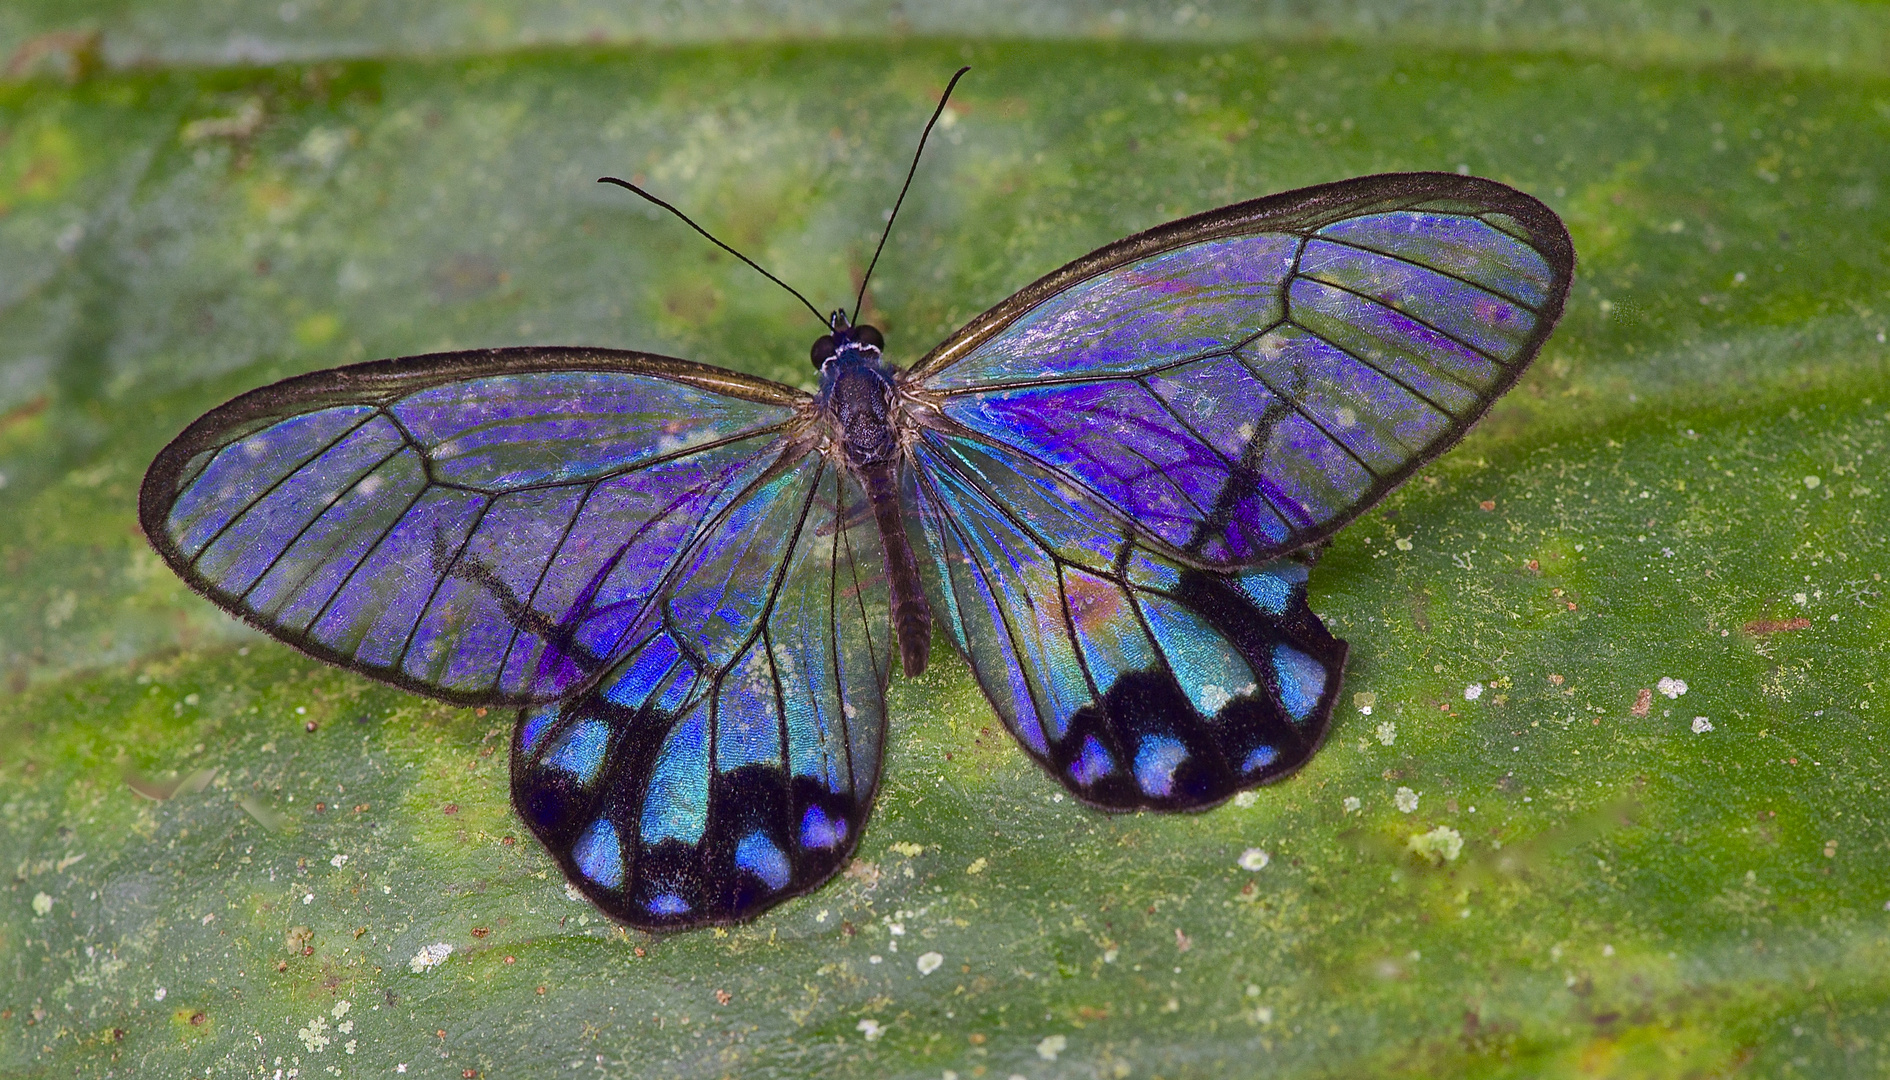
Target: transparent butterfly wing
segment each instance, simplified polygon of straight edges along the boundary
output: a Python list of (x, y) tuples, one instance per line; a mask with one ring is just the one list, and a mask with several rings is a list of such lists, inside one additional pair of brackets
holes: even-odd
[(1232, 575), (1189, 567), (1138, 545), (1133, 528), (1104, 532), (1079, 501), (1062, 501), (1044, 467), (975, 440), (928, 430), (915, 447), (908, 502), (933, 556), (927, 585), (943, 621), (995, 709), (1029, 755), (1079, 799), (1107, 810), (1184, 810), (1208, 807), (1245, 788), (1279, 779), (1301, 768), (1322, 742), (1343, 669), (1347, 646), (1330, 635), (1305, 603), (1306, 568), (1287, 560)]
[(521, 348), (403, 358), (314, 373), (248, 393), (203, 416), (161, 452), (144, 478), (140, 521), (155, 548), (192, 587), (260, 629), (312, 655), (420, 693), (467, 704), (544, 702), (570, 693), (606, 667), (674, 571), (677, 554), (715, 513), (788, 453), (806, 396), (785, 387), (678, 360), (608, 350)]
[(981, 317), (912, 368), (901, 383), (920, 434), (912, 456), (913, 526), (933, 546), (931, 592), (988, 698), (1027, 751), (1077, 796), (1104, 809), (1195, 809), (1297, 770), (1322, 742), (1347, 653), (1305, 604), (1305, 567), (1280, 557), (1327, 537), (1456, 440), (1521, 374), (1559, 318), (1573, 271), (1573, 250), (1558, 218), (1534, 199), (1490, 181), (1441, 173), (1359, 178), (1228, 207), (1115, 243), (1048, 276)]
[(681, 560), (671, 595), (630, 629), (623, 656), (594, 687), (550, 708), (522, 711), (514, 740), (513, 804), (576, 886), (611, 916), (645, 929), (675, 929), (747, 919), (832, 877), (857, 845), (877, 787), (890, 668), (889, 592), (871, 512), (856, 480), (817, 453), (779, 467), (718, 515)]
[(1189, 565), (1218, 570), (1257, 566), (1330, 535), (1455, 441), (1520, 376), (1558, 320), (1573, 273), (1573, 248), (1559, 219), (1535, 199), (1495, 182), (1450, 174), (1401, 174), (1356, 179), (1270, 197), (1185, 219), (1109, 246), (1041, 280), (981, 317), (914, 366), (902, 382), (922, 423), (968, 435), (1046, 466), (1092, 518), (1114, 520), (1150, 548)]

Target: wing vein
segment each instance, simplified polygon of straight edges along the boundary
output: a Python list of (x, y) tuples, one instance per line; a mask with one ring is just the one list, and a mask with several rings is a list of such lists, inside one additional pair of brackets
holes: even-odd
[(1371, 295), (1352, 288), (1299, 273), (1300, 279), (1356, 297), (1380, 308), (1391, 311), (1475, 353), (1506, 371), (1510, 369), (1510, 361), (1500, 358), (1481, 347), (1462, 339), (1419, 316)]
[[(362, 481), (371, 476), (381, 467), (408, 448), (401, 444), (381, 458), (328, 500), (316, 514), (297, 531), (277, 554), (268, 561), (253, 581), (236, 599), (246, 604), (249, 596), (287, 555), (302, 538), (310, 530), (350, 492), (356, 489)], [(299, 594), (302, 585), (321, 568), (319, 564), (309, 568), (284, 595), (290, 597)]]
[[(393, 670), (401, 670), (414, 641), (446, 582), (451, 579), (462, 558), (476, 536), (479, 528), (496, 499), (488, 498), (482, 504), (464, 537), (454, 550), (444, 572), (438, 573), (404, 640), (400, 651), (391, 666)], [(436, 529), (435, 536), (436, 543), (440, 537), (441, 531)]]
[[(193, 572), (201, 559), (219, 539), (278, 489), (308, 466), (357, 432), (374, 418), (375, 413), (370, 412), (359, 421), (312, 453), (306, 456), (291, 469), (267, 487), (245, 505), (240, 513), (233, 515), (225, 521), (186, 563)], [(212, 456), (212, 460), (242, 441), (239, 439), (222, 445)], [(175, 507), (175, 494), (171, 501), (171, 508)], [(268, 430), (264, 428), (250, 435)], [(211, 462), (206, 462), (206, 470)]]
[[(1405, 256), (1348, 240), (1314, 233), (1312, 239), (1390, 260), (1438, 275), (1503, 300), (1539, 316), (1542, 310), (1535, 305), (1511, 295), (1498, 288), (1472, 280), (1457, 273), (1430, 265)], [(1473, 215), (1443, 215), (1462, 218), (1480, 220)]]

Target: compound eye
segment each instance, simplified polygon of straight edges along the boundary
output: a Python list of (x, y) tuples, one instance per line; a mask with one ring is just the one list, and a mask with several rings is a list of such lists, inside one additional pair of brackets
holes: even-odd
[(869, 324), (862, 324), (854, 328), (854, 336), (857, 341), (864, 345), (883, 351), (884, 341), (881, 331), (876, 327)]
[(826, 361), (834, 357), (837, 351), (835, 345), (833, 335), (823, 335), (813, 342), (810, 352), (812, 364), (816, 369), (823, 367)]

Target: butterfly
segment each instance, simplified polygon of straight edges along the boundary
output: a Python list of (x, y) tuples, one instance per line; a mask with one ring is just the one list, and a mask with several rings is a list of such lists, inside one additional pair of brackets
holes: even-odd
[(522, 347), (411, 356), (310, 373), (247, 393), (199, 418), (157, 456), (141, 487), (139, 519), (154, 549), (199, 593), (281, 641), (323, 660), (449, 703), (517, 707), (511, 779), (515, 809), (576, 887), (614, 919), (652, 931), (742, 921), (825, 883), (858, 845), (880, 782), (892, 672), (922, 673), (939, 626), (1021, 748), (1080, 802), (1108, 811), (1201, 809), (1296, 772), (1322, 744), (1348, 652), (1308, 607), (1303, 557), (1460, 437), (1531, 362), (1561, 315), (1575, 262), (1560, 218), (1534, 198), (1493, 181), (1452, 173), (1367, 176), (1273, 195), (1181, 219), (1103, 247), (1025, 287), (901, 370), (878, 329), (835, 310), (810, 351), (820, 381), (814, 393), (681, 359), (599, 348)]

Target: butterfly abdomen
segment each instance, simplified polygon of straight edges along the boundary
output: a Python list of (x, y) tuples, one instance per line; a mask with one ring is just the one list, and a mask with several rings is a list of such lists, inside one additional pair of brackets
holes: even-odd
[(877, 369), (864, 363), (847, 363), (834, 374), (827, 400), (834, 418), (838, 421), (847, 464), (857, 473), (870, 501), (884, 550), (891, 595), (891, 615), (900, 650), (902, 667), (908, 677), (923, 674), (929, 657), (932, 616), (921, 585), (916, 558), (906, 532), (896, 471), (902, 453), (894, 423), (890, 381)]

